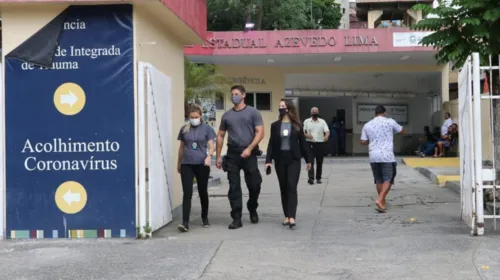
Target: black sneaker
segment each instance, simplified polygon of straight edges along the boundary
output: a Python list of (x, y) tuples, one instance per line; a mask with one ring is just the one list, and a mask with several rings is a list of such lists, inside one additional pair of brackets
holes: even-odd
[(227, 227), (230, 229), (237, 229), (242, 227), (242, 224), (241, 219), (234, 219), (232, 223)]
[(259, 217), (257, 213), (258, 212), (250, 212), (250, 221), (254, 224), (255, 224), (259, 222)]
[(189, 230), (189, 226), (187, 222), (186, 222), (182, 224), (177, 227), (177, 229), (181, 232), (188, 232)]
[(322, 183), (321, 179), (317, 179), (317, 182), (316, 180), (317, 184), (321, 184)]
[(314, 184), (314, 180), (313, 179), (309, 179), (308, 182), (311, 186), (312, 185)]
[(202, 217), (202, 226), (205, 228), (209, 228), (210, 226), (210, 225), (209, 221), (207, 217)]

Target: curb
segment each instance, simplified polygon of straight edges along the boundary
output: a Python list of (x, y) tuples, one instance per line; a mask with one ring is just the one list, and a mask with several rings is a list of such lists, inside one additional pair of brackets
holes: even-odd
[(461, 190), (460, 189), (460, 182), (454, 181), (448, 181), (445, 183), (445, 187), (460, 195)]
[(439, 184), (439, 180), (437, 176), (432, 172), (429, 169), (420, 167), (415, 167), (417, 168), (413, 168), (416, 170), (424, 176), (432, 181), (434, 183), (439, 185), (437, 186), (441, 186)]
[(416, 170), (434, 183), (438, 185), (438, 187), (443, 187), (447, 188), (460, 195), (460, 181), (450, 181), (443, 178), (438, 175), (436, 175), (432, 172), (429, 169), (420, 167), (416, 167), (415, 170)]

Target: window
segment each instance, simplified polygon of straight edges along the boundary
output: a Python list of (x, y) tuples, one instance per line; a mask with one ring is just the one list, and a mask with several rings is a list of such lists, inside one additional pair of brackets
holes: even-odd
[(223, 94), (216, 94), (215, 99), (215, 109), (218, 110), (225, 110), (225, 99)]
[(246, 95), (245, 102), (246, 104), (254, 107), (259, 110), (270, 111), (271, 109), (271, 93), (269, 92), (247, 92)]
[(438, 95), (436, 95), (431, 97), (431, 113), (434, 113), (439, 111), (442, 110), (442, 105), (440, 103), (440, 96)]

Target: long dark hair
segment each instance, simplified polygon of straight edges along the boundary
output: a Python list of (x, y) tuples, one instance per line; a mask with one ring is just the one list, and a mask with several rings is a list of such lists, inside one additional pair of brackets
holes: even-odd
[[(287, 99), (281, 99), (285, 104), (286, 107), (288, 111), (287, 113), (291, 123), (294, 128), (298, 131), (301, 129), (302, 125), (300, 121), (299, 115), (295, 106), (291, 100)], [(282, 121), (283, 117), (281, 116), (280, 115), (279, 120)]]

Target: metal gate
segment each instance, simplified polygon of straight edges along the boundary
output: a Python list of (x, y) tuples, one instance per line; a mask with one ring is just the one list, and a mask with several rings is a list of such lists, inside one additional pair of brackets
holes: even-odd
[(459, 121), (460, 139), (459, 144), (461, 181), (460, 185), (461, 191), (461, 215), (463, 219), (471, 229), (475, 229), (475, 216), (476, 218), (475, 203), (474, 181), (473, 146), (473, 137), (472, 94), (472, 83), (471, 62), (469, 58), (460, 71), (458, 79), (459, 89), (458, 95), (459, 103)]
[(173, 165), (172, 114), (172, 82), (170, 77), (164, 74), (150, 64), (139, 62), (138, 69), (138, 115), (139, 121), (138, 125), (139, 165), (139, 193), (138, 210), (140, 234), (149, 234), (171, 222), (173, 218), (172, 199), (173, 175)]
[(499, 65), (492, 65), (492, 56), (487, 62), (482, 64), (478, 53), (474, 53), (467, 61), (461, 70), (459, 76), (459, 128), (461, 191), (461, 212), (462, 218), (471, 228), (471, 235), (483, 235), (485, 228), (484, 223), (485, 219), (493, 219), (493, 229), (496, 229), (497, 209), (497, 191), (498, 183), (496, 179), (495, 148), (496, 150), (494, 127), (495, 119), (500, 117), (495, 111), (498, 105), (494, 107), (494, 102), (499, 99), (498, 90), (494, 90), (492, 77), (495, 77), (499, 70)]

